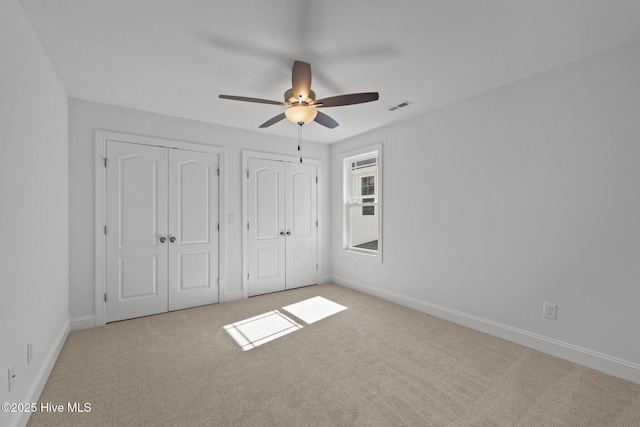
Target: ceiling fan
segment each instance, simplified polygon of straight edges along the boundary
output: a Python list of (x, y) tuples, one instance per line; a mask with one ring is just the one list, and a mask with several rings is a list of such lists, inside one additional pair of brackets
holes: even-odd
[(285, 118), (299, 125), (305, 124), (313, 120), (317, 123), (331, 129), (337, 127), (338, 123), (331, 117), (317, 110), (319, 108), (342, 106), (364, 103), (379, 100), (379, 92), (371, 92), (340, 95), (317, 100), (315, 94), (311, 89), (311, 65), (302, 61), (295, 61), (292, 70), (292, 88), (284, 92), (284, 102), (248, 97), (225, 95), (219, 95), (220, 98), (241, 101), (283, 106), (288, 107), (285, 111), (262, 124), (259, 128), (265, 128), (279, 122)]

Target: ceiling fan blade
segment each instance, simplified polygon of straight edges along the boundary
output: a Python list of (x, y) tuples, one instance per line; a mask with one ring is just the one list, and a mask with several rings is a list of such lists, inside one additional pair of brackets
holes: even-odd
[(300, 61), (295, 61), (292, 70), (292, 89), (294, 97), (299, 100), (301, 95), (303, 101), (306, 101), (309, 96), (311, 89), (311, 67), (308, 63)]
[(321, 105), (317, 105), (318, 108), (323, 107), (331, 107), (351, 105), (356, 104), (369, 102), (378, 100), (379, 96), (378, 92), (369, 92), (365, 93), (358, 93), (342, 95), (321, 99), (314, 102), (313, 105), (319, 104)]
[(328, 128), (332, 129), (340, 125), (334, 120), (334, 119), (327, 115), (317, 110), (317, 114), (314, 120), (316, 122)]
[(260, 124), (259, 128), (265, 128), (270, 126), (282, 120), (286, 117), (284, 113), (282, 113), (272, 118), (261, 125)]
[(258, 98), (247, 97), (227, 95), (219, 95), (219, 98), (232, 100), (249, 102), (267, 104), (284, 106), (288, 105), (282, 102), (269, 100)]

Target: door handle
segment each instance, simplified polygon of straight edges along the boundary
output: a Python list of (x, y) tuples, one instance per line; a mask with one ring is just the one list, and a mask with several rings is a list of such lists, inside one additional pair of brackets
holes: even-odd
[(165, 243), (166, 241), (166, 237), (163, 236), (159, 238), (160, 243)]
[(288, 230), (286, 233), (287, 236), (291, 236), (291, 231)]
[(176, 240), (177, 239), (173, 236), (172, 235), (169, 239), (171, 243), (174, 243)]
[(285, 236), (285, 232), (283, 231), (282, 230), (279, 234), (281, 235), (279, 236)]

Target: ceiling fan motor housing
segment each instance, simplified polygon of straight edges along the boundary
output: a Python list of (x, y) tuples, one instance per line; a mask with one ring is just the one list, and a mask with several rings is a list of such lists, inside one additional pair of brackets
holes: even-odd
[[(300, 102), (300, 100), (295, 97), (293, 93), (293, 89), (288, 89), (284, 94), (284, 99), (285, 103), (296, 104)], [(309, 94), (307, 98), (302, 100), (302, 104), (304, 105), (308, 105), (312, 103), (316, 100), (316, 96), (314, 91), (313, 90), (309, 90)]]

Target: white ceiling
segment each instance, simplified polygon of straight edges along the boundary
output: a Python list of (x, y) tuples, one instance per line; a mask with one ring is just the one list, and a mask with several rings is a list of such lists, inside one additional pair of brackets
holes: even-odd
[[(297, 137), (296, 125), (285, 120), (267, 129), (257, 129), (260, 124), (283, 111), (283, 107), (218, 99), (219, 93), (279, 100), (291, 85), (291, 66), (295, 59), (311, 63), (313, 75), (312, 87), (319, 99), (344, 93), (379, 91), (381, 100), (366, 104), (322, 109), (341, 124), (333, 131), (311, 122), (303, 128), (304, 140), (330, 143), (435, 109), (518, 80), (640, 38), (640, 0), (268, 0), (20, 0), (69, 97), (78, 98), (293, 138)], [(413, 105), (391, 113), (386, 108), (407, 99)]]

